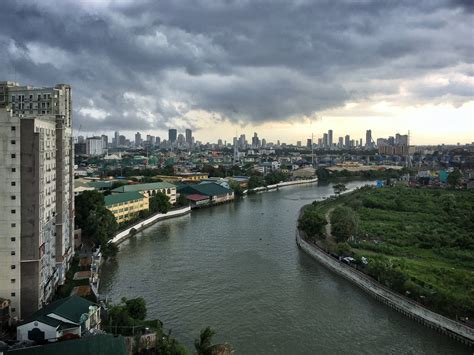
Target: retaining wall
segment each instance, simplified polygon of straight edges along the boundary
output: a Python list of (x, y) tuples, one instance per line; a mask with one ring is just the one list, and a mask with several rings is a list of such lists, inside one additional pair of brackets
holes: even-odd
[(116, 234), (114, 238), (109, 241), (110, 243), (119, 244), (128, 238), (132, 229), (135, 229), (136, 233), (155, 223), (159, 220), (175, 217), (187, 214), (191, 211), (191, 207), (187, 206), (180, 209), (173, 210), (168, 212), (164, 214), (159, 213), (152, 216), (145, 220), (140, 221), (126, 229), (121, 231)]
[(368, 276), (341, 262), (331, 256), (315, 245), (311, 244), (304, 240), (304, 233), (297, 229), (296, 234), (296, 242), (301, 249), (320, 262), (334, 272), (342, 276), (351, 281), (378, 300), (407, 316), (431, 328), (435, 329), (452, 338), (454, 338), (470, 346), (474, 346), (474, 329), (466, 325), (443, 316), (432, 311), (411, 300), (396, 293), (383, 286), (372, 279)]

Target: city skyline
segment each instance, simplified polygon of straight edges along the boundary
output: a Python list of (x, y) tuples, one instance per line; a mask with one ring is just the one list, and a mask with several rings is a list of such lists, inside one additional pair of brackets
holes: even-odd
[[(474, 141), (474, 80), (472, 74), (474, 47), (472, 40), (473, 9), (460, 1), (443, 1), (410, 5), (409, 15), (404, 4), (383, 4), (378, 2), (323, 4), (311, 1), (298, 3), (269, 3), (263, 7), (251, 2), (233, 3), (216, 7), (202, 0), (192, 8), (177, 2), (121, 1), (92, 2), (68, 1), (67, 6), (57, 7), (54, 1), (32, 2), (5, 1), (0, 19), (2, 26), (0, 42), (5, 49), (0, 78), (39, 85), (53, 85), (58, 82), (68, 82), (75, 89), (74, 128), (87, 127), (91, 132), (138, 131), (163, 137), (168, 127), (191, 128), (204, 142), (219, 139), (210, 128), (219, 127), (219, 132), (231, 139), (234, 131), (259, 132), (270, 140), (282, 139), (295, 142), (304, 139), (307, 132), (319, 133), (329, 129), (363, 137), (364, 128), (370, 127), (382, 137), (394, 131), (411, 132), (414, 144), (467, 143)], [(353, 17), (343, 17), (340, 13), (353, 13)], [(238, 18), (247, 18), (243, 27)], [(265, 18), (265, 26), (261, 27), (261, 18)]]

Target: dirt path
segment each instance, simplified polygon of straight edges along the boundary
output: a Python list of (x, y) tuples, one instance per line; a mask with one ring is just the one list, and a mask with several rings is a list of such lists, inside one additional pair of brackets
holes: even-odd
[(335, 240), (332, 234), (332, 230), (330, 218), (330, 215), (334, 209), (333, 207), (326, 212), (325, 217), (327, 223), (325, 227), (325, 229), (326, 239), (330, 242), (335, 243)]

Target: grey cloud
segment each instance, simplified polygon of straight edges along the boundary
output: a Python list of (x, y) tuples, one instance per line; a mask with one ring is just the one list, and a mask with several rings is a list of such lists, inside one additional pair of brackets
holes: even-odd
[[(12, 41), (19, 50), (17, 55), (3, 51), (0, 78), (11, 79), (15, 67), (18, 82), (50, 86), (58, 82), (67, 82), (73, 85), (77, 124), (100, 130), (127, 129), (163, 129), (179, 120), (187, 120), (185, 114), (191, 110), (205, 110), (217, 117), (240, 123), (278, 121), (313, 115), (319, 111), (344, 105), (347, 101), (377, 95), (396, 95), (401, 82), (473, 62), (474, 48), (472, 38), (473, 2), (459, 1), (384, 2), (376, 1), (237, 1), (195, 1), (192, 5), (187, 1), (133, 1), (94, 7), (73, 0), (61, 2), (5, 0), (0, 13), (0, 45), (5, 49)], [(29, 51), (31, 44), (43, 49), (45, 55), (55, 49), (61, 50), (68, 59), (65, 63), (38, 63)], [(443, 88), (442, 95), (456, 102), (472, 99), (472, 85), (461, 88), (451, 84)], [(412, 90), (413, 100), (433, 100), (441, 94), (427, 88)], [(105, 119), (96, 119), (85, 114), (83, 108), (92, 108), (109, 113)], [(137, 100), (125, 100), (124, 93), (134, 94)]]

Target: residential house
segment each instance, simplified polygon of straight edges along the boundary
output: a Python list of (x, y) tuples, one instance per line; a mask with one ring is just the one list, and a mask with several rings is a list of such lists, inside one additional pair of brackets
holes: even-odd
[(31, 340), (41, 342), (50, 340), (53, 341), (67, 335), (81, 337), (84, 333), (93, 331), (95, 329), (100, 329), (100, 306), (78, 296), (74, 295), (67, 298), (61, 299), (50, 304), (42, 308), (18, 324), (17, 329), (17, 341)]

